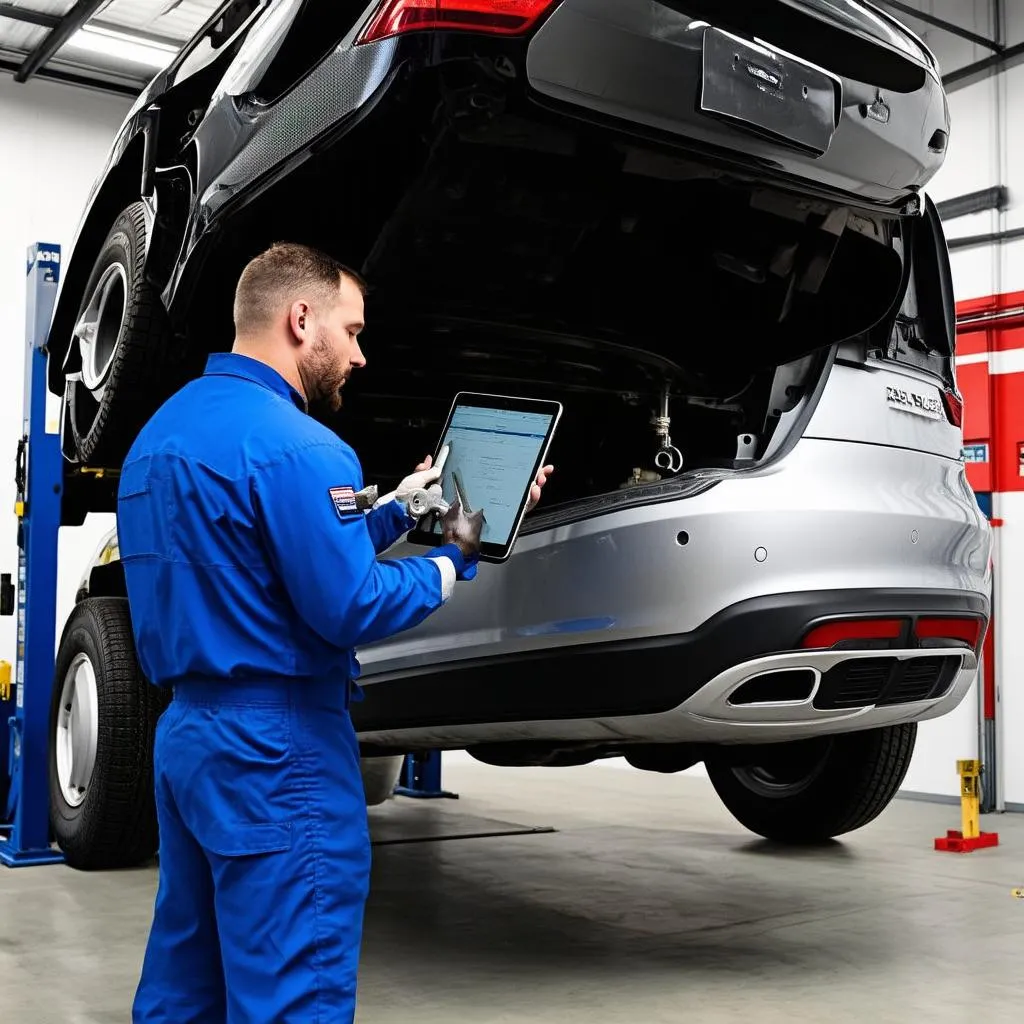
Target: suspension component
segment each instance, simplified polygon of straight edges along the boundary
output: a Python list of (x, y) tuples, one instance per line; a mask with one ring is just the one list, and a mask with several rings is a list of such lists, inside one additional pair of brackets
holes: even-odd
[(679, 473), (682, 469), (684, 461), (681, 451), (673, 445), (670, 433), (671, 427), (671, 420), (669, 412), (669, 405), (670, 397), (668, 384), (661, 394), (660, 413), (653, 416), (651, 422), (659, 442), (659, 448), (655, 455), (654, 462), (658, 468), (673, 474)]

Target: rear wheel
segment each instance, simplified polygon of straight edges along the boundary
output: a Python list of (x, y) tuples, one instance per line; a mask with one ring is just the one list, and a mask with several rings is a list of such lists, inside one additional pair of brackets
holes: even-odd
[(113, 224), (95, 262), (78, 312), (74, 333), (81, 363), (79, 372), (69, 377), (64, 415), (78, 459), (96, 466), (118, 466), (146, 419), (179, 382), (176, 350), (165, 310), (157, 294), (144, 276), (147, 240), (145, 206), (137, 201), (122, 211)]
[(894, 798), (907, 772), (915, 744), (917, 726), (913, 723), (810, 740), (750, 748), (749, 756), (738, 759), (735, 753), (706, 759), (710, 780), (729, 811), (744, 827), (768, 839), (789, 844), (817, 843), (861, 828), (876, 818)]
[(79, 604), (69, 618), (58, 653), (50, 711), (49, 783), (51, 828), (68, 864), (79, 869), (111, 869), (136, 865), (149, 859), (157, 851), (157, 826), (153, 788), (152, 752), (156, 723), (169, 698), (164, 692), (144, 680), (136, 660), (127, 601), (115, 598), (90, 598)]

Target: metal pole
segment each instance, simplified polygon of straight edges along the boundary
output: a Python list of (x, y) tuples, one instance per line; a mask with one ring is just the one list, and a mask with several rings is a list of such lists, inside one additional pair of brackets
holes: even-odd
[(55, 658), (56, 620), (57, 550), (63, 483), (63, 459), (60, 446), (59, 419), (47, 423), (47, 355), (45, 346), (59, 281), (60, 246), (36, 243), (28, 252), (25, 387), (23, 435), (19, 448), (17, 502), (19, 559), (18, 572), (18, 640), (14, 687), (14, 714), (8, 719), (10, 752), (10, 785), (6, 809), (0, 809), (8, 826), (0, 839), (0, 862), (10, 866), (35, 865), (63, 861), (62, 852), (51, 848), (49, 838), (49, 715)]

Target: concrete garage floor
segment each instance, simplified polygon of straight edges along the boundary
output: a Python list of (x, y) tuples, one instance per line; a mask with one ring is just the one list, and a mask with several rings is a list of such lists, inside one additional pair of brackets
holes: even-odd
[[(825, 849), (785, 854), (738, 827), (701, 777), (646, 775), (597, 766), (559, 770), (503, 770), (463, 763), (446, 770), (445, 784), (461, 794), (459, 801), (397, 801), (374, 811), (375, 877), (364, 942), (359, 1024), (483, 1024), (719, 1022), (961, 1021), (973, 1015), (988, 1022), (1021, 1021), (1019, 965), (1024, 942), (1024, 904), (1010, 890), (1024, 883), (1024, 816), (988, 817), (981, 827), (1000, 831), (1001, 847), (961, 857), (932, 851), (933, 837), (958, 824), (958, 807), (897, 800), (877, 823)], [(127, 1022), (151, 911), (156, 876), (153, 868), (93, 876), (49, 867), (0, 872), (0, 1015), (4, 1020), (46, 1024)], [(553, 825), (554, 834), (387, 844), (387, 840)]]

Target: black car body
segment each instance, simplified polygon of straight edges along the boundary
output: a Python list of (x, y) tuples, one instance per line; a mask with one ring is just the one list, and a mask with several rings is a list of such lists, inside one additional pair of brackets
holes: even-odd
[[(488, 375), (515, 385), (522, 337), (550, 340), (559, 379), (628, 350), (621, 391), (656, 392), (666, 364), (683, 362), (659, 340), (668, 329), (722, 315), (737, 347), (725, 361), (710, 347), (685, 340), (687, 369), (713, 392), (731, 393), (733, 365), (770, 368), (877, 323), (900, 296), (905, 271), (890, 242), (895, 226), (921, 220), (923, 187), (941, 164), (948, 138), (948, 112), (935, 60), (919, 41), (878, 9), (850, 0), (709, 1), (705, 0), (437, 0), (433, 4), (352, 0), (230, 0), (141, 95), (121, 129), (91, 196), (65, 274), (50, 334), (50, 388), (65, 397), (65, 451), (70, 460), (115, 466), (140, 425), (168, 392), (201, 369), (206, 353), (230, 344), (232, 287), (243, 264), (278, 237), (317, 244), (363, 272), (371, 282), (370, 333), (412, 377), (364, 375), (366, 396), (402, 396), (403, 412), (354, 429), (381, 441), (368, 456), (371, 475), (393, 476), (412, 447), (431, 446), (455, 380), (479, 380), (473, 349), (487, 336)], [(117, 249), (128, 272), (110, 277), (96, 294), (112, 223), (134, 203)], [(451, 368), (424, 395), (415, 383), (442, 362)], [(93, 335), (84, 357), (76, 328), (91, 317)], [(398, 448), (387, 443), (409, 428), (421, 431)]]

